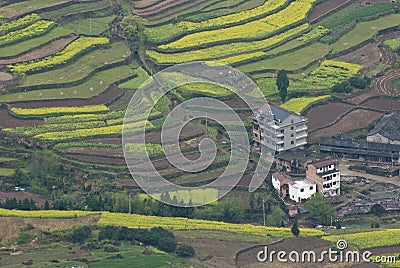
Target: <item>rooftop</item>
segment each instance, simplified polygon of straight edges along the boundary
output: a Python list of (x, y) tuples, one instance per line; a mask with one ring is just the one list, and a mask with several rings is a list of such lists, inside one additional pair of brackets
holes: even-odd
[(331, 146), (343, 148), (362, 150), (366, 150), (380, 152), (397, 152), (397, 154), (400, 150), (400, 145), (378, 143), (374, 143), (368, 142), (366, 140), (362, 139), (352, 139), (344, 137), (338, 136), (337, 137), (329, 138), (321, 138), (320, 142), (320, 146)]
[(297, 189), (300, 189), (313, 186), (317, 184), (316, 183), (306, 179), (304, 180), (298, 180), (291, 183), (291, 186)]
[(272, 177), (276, 179), (281, 182), (281, 181), (286, 180), (293, 181), (292, 177), (283, 172), (276, 172), (272, 174)]
[(370, 135), (379, 134), (387, 138), (394, 140), (400, 140), (400, 111), (399, 111), (383, 116), (375, 126), (369, 133), (369, 137)]
[(282, 152), (275, 156), (278, 160), (279, 159), (290, 162), (298, 160), (300, 162), (307, 162), (307, 161), (312, 159), (316, 160), (325, 158), (325, 155), (320, 153), (314, 152), (310, 150), (298, 149), (294, 149), (296, 150), (289, 150)]
[(310, 165), (312, 165), (316, 168), (318, 169), (324, 167), (329, 166), (335, 164), (331, 161), (333, 160), (327, 159), (324, 160), (310, 163), (312, 164)]
[(303, 117), (291, 111), (285, 109), (278, 106), (271, 105), (267, 104), (263, 105), (258, 111), (258, 113), (265, 115), (263, 116), (272, 117), (273, 115), (274, 120), (282, 122), (283, 121), (290, 116), (293, 115), (297, 117)]

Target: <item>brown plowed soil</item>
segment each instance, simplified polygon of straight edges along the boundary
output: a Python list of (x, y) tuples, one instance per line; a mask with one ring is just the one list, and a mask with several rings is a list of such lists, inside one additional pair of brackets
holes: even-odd
[(385, 98), (386, 99), (382, 98), (383, 99), (373, 99), (369, 100), (362, 104), (362, 106), (369, 108), (375, 109), (383, 111), (398, 110), (400, 110), (400, 100), (393, 100)]
[(25, 120), (16, 118), (10, 115), (7, 110), (3, 109), (0, 109), (0, 129), (3, 128), (7, 128), (18, 127), (27, 126), (40, 125), (44, 124), (44, 121), (42, 120)]
[(316, 107), (312, 109), (304, 116), (308, 118), (308, 127), (309, 131), (325, 126), (334, 122), (338, 118), (355, 106), (344, 103), (328, 103), (328, 104)]
[(379, 119), (383, 114), (383, 113), (360, 109), (351, 112), (344, 117), (332, 126), (310, 133), (308, 139), (309, 143), (313, 143), (318, 142), (321, 137), (331, 137), (335, 135), (347, 132), (353, 130), (364, 128), (368, 126), (371, 123)]
[(327, 14), (331, 11), (351, 1), (352, 0), (326, 0), (328, 1), (324, 1), (320, 4), (316, 5), (308, 16), (309, 22), (312, 22)]

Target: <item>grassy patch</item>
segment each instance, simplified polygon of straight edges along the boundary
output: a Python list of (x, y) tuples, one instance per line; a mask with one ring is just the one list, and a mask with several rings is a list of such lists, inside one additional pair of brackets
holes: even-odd
[(140, 68), (135, 69), (135, 72), (138, 76), (124, 83), (118, 85), (120, 88), (134, 90), (138, 89), (149, 77), (149, 76), (145, 70), (143, 68), (139, 67)]
[(14, 169), (10, 168), (0, 168), (0, 176), (4, 176), (8, 177), (13, 175), (15, 171)]
[(269, 70), (279, 70), (283, 69), (291, 71), (297, 70), (305, 67), (309, 64), (323, 57), (328, 53), (330, 49), (328, 45), (323, 44), (319, 43), (315, 43), (311, 45), (304, 48), (299, 49), (293, 52), (282, 55), (277, 57), (265, 59), (252, 63), (242, 65), (238, 67), (239, 70), (246, 73), (254, 71)]
[(398, 25), (400, 20), (400, 14), (391, 14), (393, 15), (386, 16), (375, 20), (357, 23), (357, 25), (350, 31), (344, 35), (335, 43), (331, 46), (334, 52), (339, 52), (350, 48), (368, 39), (372, 38), (377, 31)]
[(83, 34), (98, 35), (102, 33), (107, 29), (109, 24), (114, 18), (114, 16), (107, 16), (109, 17), (97, 18), (88, 18), (72, 21), (74, 22), (69, 23), (64, 26), (65, 28), (70, 30), (77, 34)]
[(105, 65), (121, 61), (124, 59), (123, 55), (128, 56), (130, 52), (129, 48), (122, 42), (112, 43), (111, 48), (95, 50), (81, 57), (76, 61), (61, 68), (60, 68), (42, 73), (34, 74), (25, 76), (20, 86), (25, 87), (27, 86), (40, 85), (73, 82), (84, 78), (95, 69)]

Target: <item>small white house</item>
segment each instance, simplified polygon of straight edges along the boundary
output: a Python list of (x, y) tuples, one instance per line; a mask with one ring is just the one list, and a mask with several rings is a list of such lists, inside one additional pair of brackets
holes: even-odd
[(298, 203), (299, 203), (310, 198), (311, 196), (315, 194), (317, 190), (317, 186), (315, 182), (305, 179), (307, 180), (303, 180), (293, 181), (293, 182), (289, 184), (289, 193), (290, 199)]

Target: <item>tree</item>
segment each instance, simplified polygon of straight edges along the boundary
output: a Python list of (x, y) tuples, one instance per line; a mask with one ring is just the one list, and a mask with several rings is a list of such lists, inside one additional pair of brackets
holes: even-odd
[(48, 200), (46, 200), (44, 204), (44, 210), (49, 210), (50, 208), (50, 206)]
[(297, 216), (294, 220), (293, 227), (292, 225), (291, 231), (294, 236), (298, 237), (300, 233), (300, 231), (298, 227), (298, 223)]
[(91, 236), (91, 228), (88, 226), (83, 226), (72, 229), (71, 240), (73, 243), (81, 243)]
[(266, 216), (266, 224), (269, 226), (281, 227), (281, 223), (284, 218), (284, 213), (280, 207), (279, 206), (275, 206), (272, 210), (270, 214)]
[(334, 216), (334, 209), (330, 203), (320, 194), (316, 193), (309, 199), (307, 203), (307, 207), (310, 211), (310, 215), (314, 218), (321, 223), (325, 225), (329, 225), (332, 217)]
[(182, 244), (183, 245), (179, 245), (176, 250), (176, 254), (181, 257), (193, 257), (195, 256), (195, 252), (194, 248), (188, 245)]
[(280, 97), (281, 97), (282, 103), (286, 100), (287, 94), (287, 90), (289, 86), (289, 80), (287, 74), (285, 70), (280, 70), (277, 75), (276, 85), (277, 85)]
[(177, 244), (175, 240), (176, 239), (174, 239), (170, 237), (161, 237), (158, 242), (157, 244), (157, 248), (163, 251), (168, 252), (174, 252), (176, 248)]
[(379, 217), (380, 216), (386, 212), (384, 208), (379, 204), (375, 204), (371, 207), (370, 212), (370, 213), (374, 214), (374, 215)]

